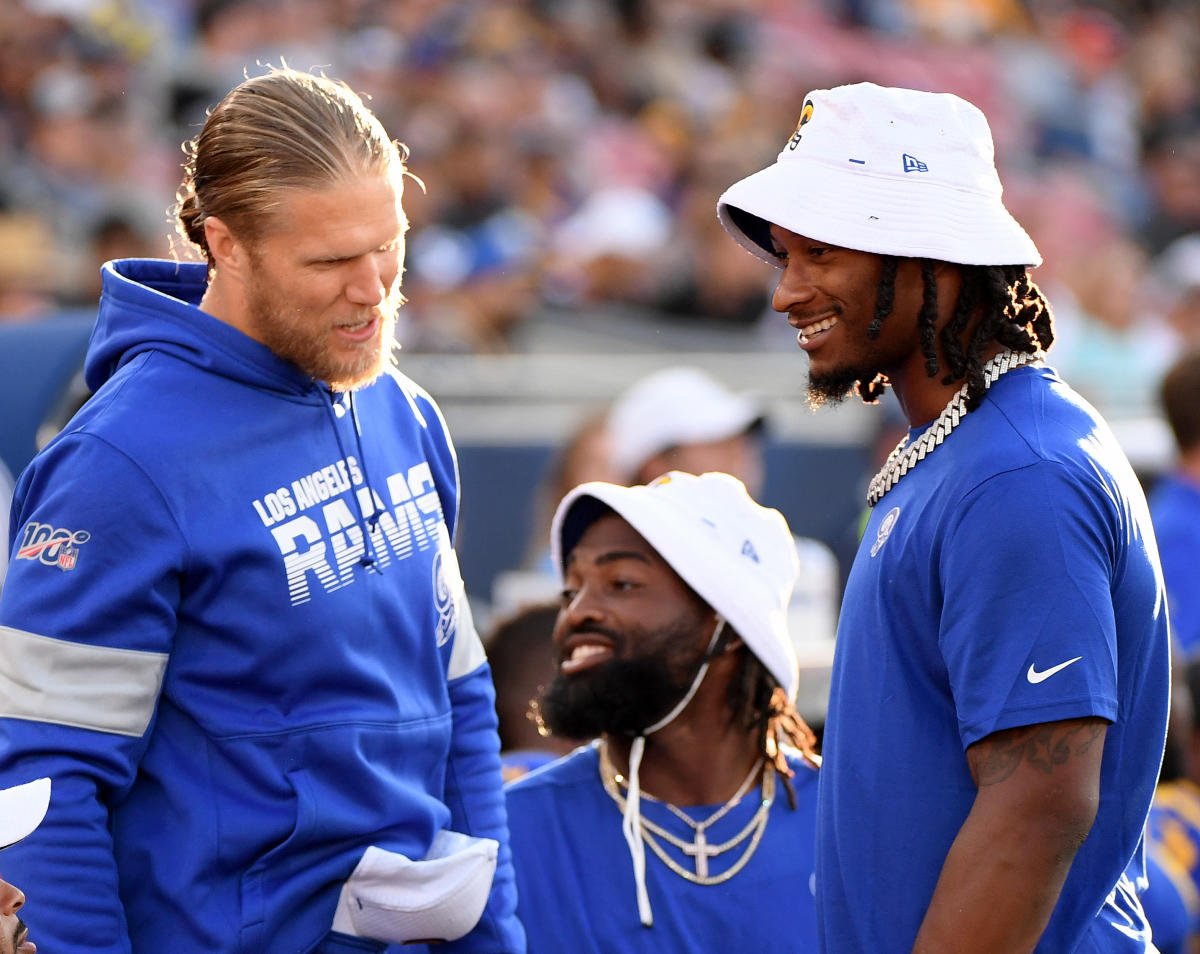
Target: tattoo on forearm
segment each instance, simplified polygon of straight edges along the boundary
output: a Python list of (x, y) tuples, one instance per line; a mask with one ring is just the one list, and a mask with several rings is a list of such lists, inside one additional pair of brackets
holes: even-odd
[(1061, 722), (1017, 728), (1000, 732), (980, 743), (972, 763), (975, 769), (976, 783), (979, 788), (1001, 782), (1010, 777), (1023, 762), (1034, 766), (1049, 774), (1072, 757), (1084, 754), (1104, 731), (1103, 723), (1089, 720)]

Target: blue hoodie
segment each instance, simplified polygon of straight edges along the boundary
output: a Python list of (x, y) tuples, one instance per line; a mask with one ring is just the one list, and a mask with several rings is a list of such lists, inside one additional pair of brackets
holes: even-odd
[(472, 622), (451, 542), (458, 508), (458, 466), (443, 420), (429, 395), (395, 372), (350, 396), (337, 395), (244, 334), (199, 310), (205, 267), (129, 259), (105, 265), (99, 315), (84, 369), (94, 396), (20, 477), (13, 505), (11, 563), (0, 614), (0, 785), (47, 774), (55, 780), (50, 811), (37, 833), (4, 853), (4, 875), (25, 890), (31, 937), (48, 951), (180, 954), (383, 951), (381, 943), (330, 933), (339, 892), (369, 845), (421, 859), (442, 828), (500, 841), (499, 862), (485, 913), (471, 934), (436, 950), (490, 953), (524, 951), (509, 853), (490, 672)]

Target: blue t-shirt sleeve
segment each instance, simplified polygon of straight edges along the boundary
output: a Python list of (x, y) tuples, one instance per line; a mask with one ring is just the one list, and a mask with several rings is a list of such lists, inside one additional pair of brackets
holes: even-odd
[(965, 497), (938, 557), (944, 604), (939, 640), (953, 692), (963, 748), (998, 730), (1091, 715), (1116, 720), (1116, 627), (1111, 595), (1116, 526), (1115, 506), (1101, 489), (1060, 464), (1043, 461), (991, 477)]

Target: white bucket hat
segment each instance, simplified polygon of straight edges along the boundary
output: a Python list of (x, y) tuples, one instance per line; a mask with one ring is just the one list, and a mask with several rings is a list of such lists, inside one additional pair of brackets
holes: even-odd
[(27, 783), (0, 790), (0, 850), (20, 841), (34, 831), (43, 820), (49, 804), (52, 781), (48, 778), (41, 778)]
[(1004, 206), (988, 121), (977, 107), (955, 95), (858, 83), (810, 93), (805, 100), (797, 128), (772, 165), (733, 184), (718, 200), (718, 218), (733, 238), (754, 255), (778, 267), (765, 222), (775, 224), (810, 239), (860, 251), (973, 265), (1039, 265), (1042, 259), (1031, 239)]
[(798, 664), (787, 623), (789, 602), (798, 570), (795, 542), (783, 514), (755, 502), (738, 479), (726, 474), (710, 473), (698, 476), (672, 471), (647, 485), (627, 487), (605, 482), (587, 482), (571, 490), (559, 505), (551, 525), (553, 562), (561, 575), (569, 551), (596, 516), (596, 510), (576, 506), (586, 497), (602, 502), (629, 523), (704, 601), (725, 618), (794, 702), (798, 686)]
[(765, 421), (763, 402), (754, 394), (733, 392), (708, 373), (696, 367), (679, 366), (660, 369), (639, 380), (617, 397), (608, 413), (607, 424), (610, 436), (612, 461), (615, 471), (625, 477), (633, 478), (641, 466), (654, 456), (675, 446), (725, 440), (746, 432)]
[[(799, 683), (798, 663), (787, 626), (787, 608), (799, 566), (793, 537), (782, 514), (755, 503), (739, 480), (727, 474), (709, 473), (697, 476), (672, 470), (647, 485), (628, 487), (602, 482), (589, 482), (572, 489), (558, 506), (551, 528), (552, 556), (561, 576), (565, 572), (564, 560), (588, 526), (604, 512), (595, 503), (605, 504), (623, 518), (716, 613), (719, 621), (710, 638), (708, 654), (712, 653), (727, 620), (794, 703)], [(647, 736), (670, 724), (688, 705), (708, 671), (707, 655), (686, 693), (667, 714), (634, 737), (629, 754), (628, 789), (621, 828), (631, 854), (640, 920), (647, 927), (654, 923), (645, 877), (645, 855), (640, 816), (640, 765)]]

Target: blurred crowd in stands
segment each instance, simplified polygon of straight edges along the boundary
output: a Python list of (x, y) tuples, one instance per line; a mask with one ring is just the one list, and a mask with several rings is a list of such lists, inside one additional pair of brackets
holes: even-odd
[(1008, 201), (1047, 258), (1035, 276), (1051, 296), (1061, 328), (1055, 364), (1103, 409), (1147, 406), (1159, 376), (1185, 340), (1200, 341), (1200, 4), (1187, 0), (428, 0), (1, 0), (0, 5), (0, 317), (35, 318), (65, 307), (89, 308), (98, 294), (98, 265), (114, 255), (171, 255), (169, 210), (180, 173), (180, 143), (195, 134), (209, 105), (260, 63), (322, 69), (367, 95), (388, 129), (411, 149), (408, 209), (412, 224), (400, 338), (408, 350), (487, 353), (521, 349), (527, 318), (543, 309), (626, 305), (663, 320), (744, 328), (748, 348), (789, 333), (769, 318), (770, 268), (733, 248), (714, 217), (715, 198), (734, 180), (770, 160), (790, 135), (807, 90), (863, 80), (954, 92), (980, 105), (991, 121)]
[[(794, 348), (794, 333), (768, 306), (775, 270), (735, 247), (716, 220), (716, 199), (729, 184), (768, 163), (791, 136), (806, 91), (860, 81), (957, 93), (981, 107), (991, 123), (1007, 205), (1032, 235), (1046, 262), (1033, 273), (1054, 306), (1058, 339), (1049, 361), (1111, 420), (1157, 414), (1159, 382), (1181, 354), (1200, 349), (1200, 2), (1193, 0), (272, 0), (0, 0), (0, 321), (36, 321), (95, 308), (101, 262), (126, 256), (195, 256), (175, 239), (171, 212), (187, 141), (221, 94), (267, 64), (322, 70), (365, 94), (389, 131), (411, 151), (406, 207), (411, 223), (399, 338), (407, 352), (504, 353), (529, 348), (534, 315), (624, 308), (652, 323), (734, 330), (747, 349)], [(588, 476), (621, 479), (593, 444), (621, 437), (597, 415), (582, 422), (550, 476), (528, 559), (506, 585), (537, 586), (516, 596), (545, 596), (545, 523), (563, 493)], [(1180, 848), (1181, 946), (1200, 923), (1200, 768), (1177, 770), (1189, 826), (1184, 838), (1159, 806), (1157, 845)], [(527, 730), (528, 684), (497, 671), (498, 685), (516, 694), (511, 722)], [(531, 640), (545, 640), (552, 608), (535, 604)], [(1200, 766), (1200, 729), (1183, 722), (1194, 763)], [(496, 592), (496, 609), (511, 610), (524, 601)], [(746, 422), (704, 440), (740, 439)], [(803, 627), (831, 640), (832, 619)], [(0, 461), (0, 525), (9, 489)], [(881, 449), (895, 441), (887, 419), (881, 426)], [(841, 586), (831, 582), (822, 598), (835, 606)], [(1200, 711), (1200, 662), (1192, 671)], [(506, 748), (534, 745), (510, 736)], [(488, 650), (501, 657), (499, 634)]]

